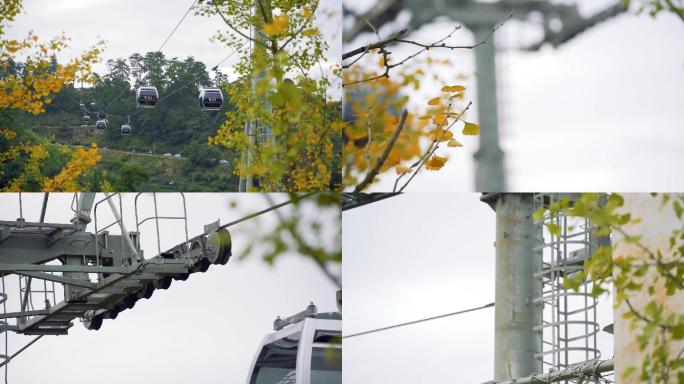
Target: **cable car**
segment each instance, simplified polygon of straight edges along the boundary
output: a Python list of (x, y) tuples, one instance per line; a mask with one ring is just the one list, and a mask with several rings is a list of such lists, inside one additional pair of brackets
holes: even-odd
[(152, 86), (142, 86), (137, 89), (136, 95), (136, 99), (137, 107), (146, 108), (153, 108), (157, 105), (158, 101), (158, 92), (156, 87)]
[(201, 88), (199, 96), (199, 105), (202, 110), (218, 110), (222, 107), (223, 103), (223, 96), (222, 91), (218, 88)]
[(342, 346), (341, 342), (342, 324), (341, 312), (317, 313), (316, 305), (310, 304), (306, 310), (285, 319), (276, 319), (274, 323), (275, 332), (268, 335), (263, 339), (258, 352), (254, 359), (246, 384), (342, 384)]
[(84, 103), (80, 103), (79, 106), (81, 109), (85, 109), (85, 104)]
[(129, 124), (125, 124), (121, 126), (121, 135), (126, 136), (126, 135), (130, 135), (132, 130), (130, 125)]
[(91, 102), (90, 105), (91, 108), (96, 108), (96, 104), (95, 102)]
[(86, 114), (86, 115), (83, 116), (83, 120), (85, 121), (89, 121), (90, 120), (90, 116)]
[(98, 119), (96, 123), (96, 129), (101, 130), (105, 129), (107, 125), (107, 120), (105, 119)]

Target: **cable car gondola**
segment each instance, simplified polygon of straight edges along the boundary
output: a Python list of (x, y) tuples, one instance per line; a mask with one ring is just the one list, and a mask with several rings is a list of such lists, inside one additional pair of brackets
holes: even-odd
[(121, 135), (126, 136), (131, 134), (131, 130), (132, 130), (130, 125), (129, 124), (125, 124), (121, 126)]
[(199, 96), (199, 105), (202, 110), (220, 110), (223, 104), (223, 96), (222, 91), (218, 88), (201, 88)]
[(91, 102), (90, 105), (91, 108), (96, 108), (96, 104), (95, 102)]
[(136, 99), (137, 107), (144, 108), (153, 108), (157, 105), (158, 101), (158, 92), (156, 87), (152, 86), (142, 86), (137, 89), (136, 95)]
[(84, 103), (80, 103), (79, 106), (81, 109), (85, 109), (85, 104)]
[(341, 342), (342, 318), (340, 312), (317, 313), (316, 307), (312, 303), (306, 310), (286, 319), (276, 319), (274, 326), (275, 332), (265, 337), (254, 360), (246, 384), (276, 384), (280, 383), (297, 384), (342, 384), (342, 347)]
[(83, 120), (85, 121), (89, 121), (90, 120), (90, 116), (86, 114), (86, 115), (83, 116)]
[(106, 128), (107, 124), (107, 120), (105, 119), (98, 119), (96, 123), (96, 129), (100, 130), (104, 130)]

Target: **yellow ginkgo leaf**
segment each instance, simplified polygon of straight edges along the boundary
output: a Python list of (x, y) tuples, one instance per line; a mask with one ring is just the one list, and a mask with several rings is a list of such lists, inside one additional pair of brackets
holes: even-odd
[(465, 87), (460, 85), (454, 85), (452, 86), (445, 86), (441, 88), (441, 91), (444, 92), (460, 92), (465, 90)]
[(433, 123), (439, 126), (448, 124), (448, 122), (445, 113), (444, 115), (443, 113), (438, 115), (434, 118)]
[(318, 32), (316, 29), (312, 28), (308, 29), (307, 29), (302, 32), (302, 35), (309, 38), (314, 37), (317, 33)]
[(438, 170), (442, 168), (448, 159), (446, 157), (442, 157), (435, 155), (432, 158), (425, 162), (425, 168), (428, 170)]
[(390, 116), (387, 120), (388, 123), (391, 124), (398, 124), (398, 118), (395, 116)]
[(289, 22), (288, 14), (283, 14), (277, 16), (273, 18), (272, 22), (263, 24), (263, 28), (264, 32), (270, 37), (273, 37), (277, 35), (284, 35), (287, 30)]
[(465, 125), (462, 131), (463, 136), (464, 135), (479, 135), (480, 131), (480, 129), (479, 125), (473, 123), (467, 122), (465, 122)]
[(411, 168), (405, 166), (399, 165), (398, 164), (395, 168), (397, 174), (402, 174), (411, 172)]
[(440, 97), (436, 97), (432, 99), (431, 98), (428, 102), (428, 105), (439, 105), (440, 103)]
[(453, 132), (449, 131), (439, 128), (436, 129), (430, 132), (430, 138), (434, 141), (439, 142), (443, 142), (447, 141), (453, 137)]
[(430, 115), (422, 115), (424, 116), (420, 116), (419, 119), (422, 120), (427, 120), (432, 118), (432, 116)]
[(449, 147), (463, 147), (463, 144), (461, 143), (455, 139), (450, 139), (447, 145)]

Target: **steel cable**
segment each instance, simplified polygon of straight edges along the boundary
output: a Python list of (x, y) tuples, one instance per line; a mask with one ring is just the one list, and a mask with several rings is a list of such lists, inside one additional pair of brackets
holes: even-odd
[(483, 309), (487, 308), (494, 307), (495, 303), (493, 302), (481, 306), (459, 311), (431, 317), (393, 325), (352, 334), (350, 335), (343, 336), (342, 339), (346, 339), (350, 338), (382, 331), (396, 328), (420, 323), (443, 318), (457, 315), (472, 312)]

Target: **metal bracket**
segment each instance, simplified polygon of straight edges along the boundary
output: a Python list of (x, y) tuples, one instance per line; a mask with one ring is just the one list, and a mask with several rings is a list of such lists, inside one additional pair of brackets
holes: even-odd
[(96, 284), (85, 280), (72, 278), (40, 272), (16, 271), (17, 274), (50, 281), (53, 281), (69, 285), (88, 288), (92, 289), (96, 287)]

